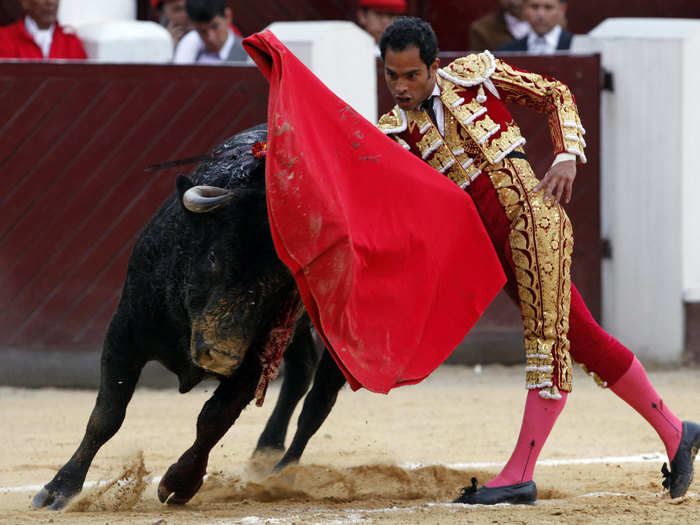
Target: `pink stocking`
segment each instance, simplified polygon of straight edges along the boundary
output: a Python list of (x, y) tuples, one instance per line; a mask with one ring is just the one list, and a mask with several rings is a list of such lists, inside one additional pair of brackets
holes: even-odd
[(516, 446), (509, 460), (498, 476), (486, 484), (489, 487), (495, 487), (516, 484), (531, 481), (538, 456), (556, 420), (566, 403), (567, 393), (561, 392), (562, 398), (557, 400), (551, 399), (543, 399), (537, 390), (530, 390), (527, 396), (522, 425)]
[(629, 368), (610, 389), (645, 418), (656, 431), (664, 443), (669, 460), (673, 459), (680, 443), (682, 428), (682, 423), (664, 403), (651, 384), (642, 365), (635, 356)]

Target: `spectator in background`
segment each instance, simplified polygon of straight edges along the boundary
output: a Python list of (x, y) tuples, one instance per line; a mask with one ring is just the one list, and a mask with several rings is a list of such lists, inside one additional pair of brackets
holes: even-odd
[(247, 62), (249, 58), (242, 45), (242, 39), (235, 34), (233, 24), (233, 13), (224, 0), (186, 0), (186, 11), (194, 29), (183, 36), (175, 49), (173, 63), (221, 64), (228, 62)]
[(526, 37), (512, 41), (498, 48), (499, 51), (526, 51), (531, 54), (551, 54), (557, 51), (570, 50), (573, 35), (563, 30), (567, 5), (566, 0), (524, 0), (523, 9), (523, 18), (529, 22), (531, 29)]
[(406, 13), (407, 9), (406, 0), (359, 0), (357, 15), (357, 21), (360, 26), (373, 37), (377, 45), (384, 31), (397, 17)]
[(530, 24), (524, 20), (522, 14), (523, 0), (499, 0), (500, 10), (493, 10), (470, 24), (470, 49), (475, 50), (495, 50), (512, 40), (524, 38), (530, 32)]
[(181, 38), (193, 28), (187, 14), (185, 6), (185, 0), (151, 0), (151, 5), (155, 16), (159, 23), (168, 30), (173, 40), (174, 45), (177, 45)]
[(88, 58), (81, 42), (71, 29), (61, 26), (57, 21), (57, 15), (59, 0), (20, 0), (25, 16), (13, 24), (0, 28), (0, 58), (41, 59), (83, 59)]

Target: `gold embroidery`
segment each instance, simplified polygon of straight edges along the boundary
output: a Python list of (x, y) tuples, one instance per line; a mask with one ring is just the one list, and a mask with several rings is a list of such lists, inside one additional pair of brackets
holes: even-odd
[(507, 126), (505, 130), (502, 130), (498, 137), (489, 141), (483, 148), (484, 153), (487, 159), (492, 163), (500, 162), (504, 158), (506, 154), (512, 151), (518, 146), (525, 143), (525, 141), (517, 125), (512, 124)]
[(526, 355), (526, 383), (528, 387), (545, 389), (550, 395), (556, 395), (555, 384), (563, 391), (570, 391), (572, 379), (568, 337), (570, 294), (570, 269), (573, 238), (570, 222), (561, 206), (544, 202), (542, 191), (533, 193), (537, 181), (527, 161), (519, 159), (512, 159), (486, 169), (506, 214), (511, 223), (509, 241), (516, 279), (523, 323)]
[(401, 138), (397, 136), (395, 136), (396, 141), (405, 149), (410, 150), (410, 146), (406, 141)]
[(465, 126), (476, 143), (480, 145), (485, 143), (485, 142), (494, 131), (499, 129), (499, 125), (494, 122), (487, 114), (481, 119), (477, 120)]
[[(422, 131), (426, 125), (430, 127), (423, 133), (422, 138), (418, 141), (417, 146), (424, 160), (426, 160), (429, 156), (438, 146), (444, 142), (439, 132), (436, 127), (432, 125), (427, 117), (424, 117), (423, 119), (415, 121)], [(413, 120), (409, 118), (409, 123)]]
[(599, 387), (603, 388), (607, 388), (608, 386), (607, 382), (602, 379), (597, 373), (590, 371), (589, 370), (583, 363), (578, 363), (587, 375), (591, 376)]
[[(491, 163), (500, 162), (506, 154), (525, 142), (519, 128), (516, 124), (501, 122), (500, 127), (490, 118), (485, 107), (474, 99), (466, 100), (471, 95), (448, 80), (438, 79), (441, 89), (441, 99), (446, 109), (445, 113), (453, 115), (463, 126), (471, 139), (479, 148), (486, 159)], [(472, 169), (478, 173), (478, 166)]]
[(399, 107), (395, 106), (391, 111), (381, 116), (376, 126), (384, 133), (398, 133), (399, 131), (405, 124)]
[(460, 88), (455, 84), (444, 79), (438, 76), (437, 78), (437, 82), (441, 92), (440, 97), (444, 105), (448, 107), (461, 104), (464, 101), (459, 92)]
[(486, 108), (479, 103), (474, 98), (468, 102), (463, 102), (462, 104), (455, 106), (449, 106), (449, 110), (452, 112), (462, 125), (468, 126), (480, 116), (487, 113)]
[[(462, 187), (478, 175), (480, 162), (474, 160), (476, 158), (481, 159), (481, 153), (464, 129), (458, 123), (455, 117), (450, 112), (445, 112), (445, 141), (448, 147), (453, 154), (456, 160), (455, 166), (447, 173), (448, 177)], [(466, 141), (462, 134), (463, 132), (466, 137)]]
[(409, 129), (425, 130), (421, 138), (416, 145), (423, 159), (427, 161), (434, 169), (444, 174), (451, 180), (461, 187), (469, 181), (467, 174), (459, 165), (456, 158), (437, 129), (432, 123), (425, 112), (412, 110), (407, 112), (408, 125)]
[(486, 52), (470, 54), (455, 60), (442, 70), (441, 73), (455, 78), (461, 85), (475, 85), (480, 83), (489, 78), (493, 74), (495, 58), (487, 50)]

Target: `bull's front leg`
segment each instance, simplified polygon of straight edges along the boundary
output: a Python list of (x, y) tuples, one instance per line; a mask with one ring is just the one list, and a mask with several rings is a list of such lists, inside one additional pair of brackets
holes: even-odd
[(284, 355), (285, 370), (284, 377), (276, 405), (257, 443), (255, 453), (276, 452), (280, 454), (284, 451), (284, 444), (291, 417), (299, 401), (306, 392), (309, 386), (318, 362), (320, 353), (314, 343), (308, 323), (302, 328), (298, 329)]
[(243, 410), (253, 398), (261, 373), (261, 367), (257, 354), (250, 350), (240, 367), (233, 376), (223, 379), (211, 398), (206, 402), (198, 417), (195, 442), (167, 471), (161, 480), (158, 489), (158, 496), (161, 502), (171, 504), (184, 504), (190, 500), (202, 485), (210, 451), (232, 425)]
[(136, 359), (131, 355), (120, 355), (110, 346), (106, 345), (101, 361), (101, 379), (96, 403), (90, 416), (84, 436), (78, 448), (70, 459), (59, 471), (52, 480), (40, 490), (32, 500), (32, 505), (36, 508), (48, 507), (51, 511), (63, 508), (71, 498), (81, 491), (88, 470), (97, 452), (119, 429), (124, 419), (126, 408), (132, 396), (141, 371), (145, 363)]
[(315, 375), (312, 389), (306, 397), (303, 407), (298, 419), (297, 429), (291, 444), (286, 453), (274, 468), (280, 470), (289, 464), (298, 462), (308, 442), (320, 427), (327, 417), (336, 401), (338, 392), (346, 382), (345, 378), (327, 349), (323, 354)]

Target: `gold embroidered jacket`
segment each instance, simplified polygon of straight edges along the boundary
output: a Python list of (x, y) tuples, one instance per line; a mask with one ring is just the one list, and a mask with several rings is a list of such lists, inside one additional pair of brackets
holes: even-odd
[(496, 164), (525, 142), (505, 103), (517, 103), (547, 114), (555, 154), (566, 152), (575, 154), (582, 163), (586, 163), (584, 135), (574, 98), (566, 85), (552, 78), (520, 70), (496, 58), (489, 51), (458, 58), (446, 67), (438, 70), (438, 82), (445, 111), (445, 135), (444, 139), (425, 111), (417, 110), (404, 111), (397, 106), (379, 119), (378, 128), (386, 134), (393, 136), (403, 147), (420, 156), (432, 166), (462, 187), (466, 187), (487, 164)]

